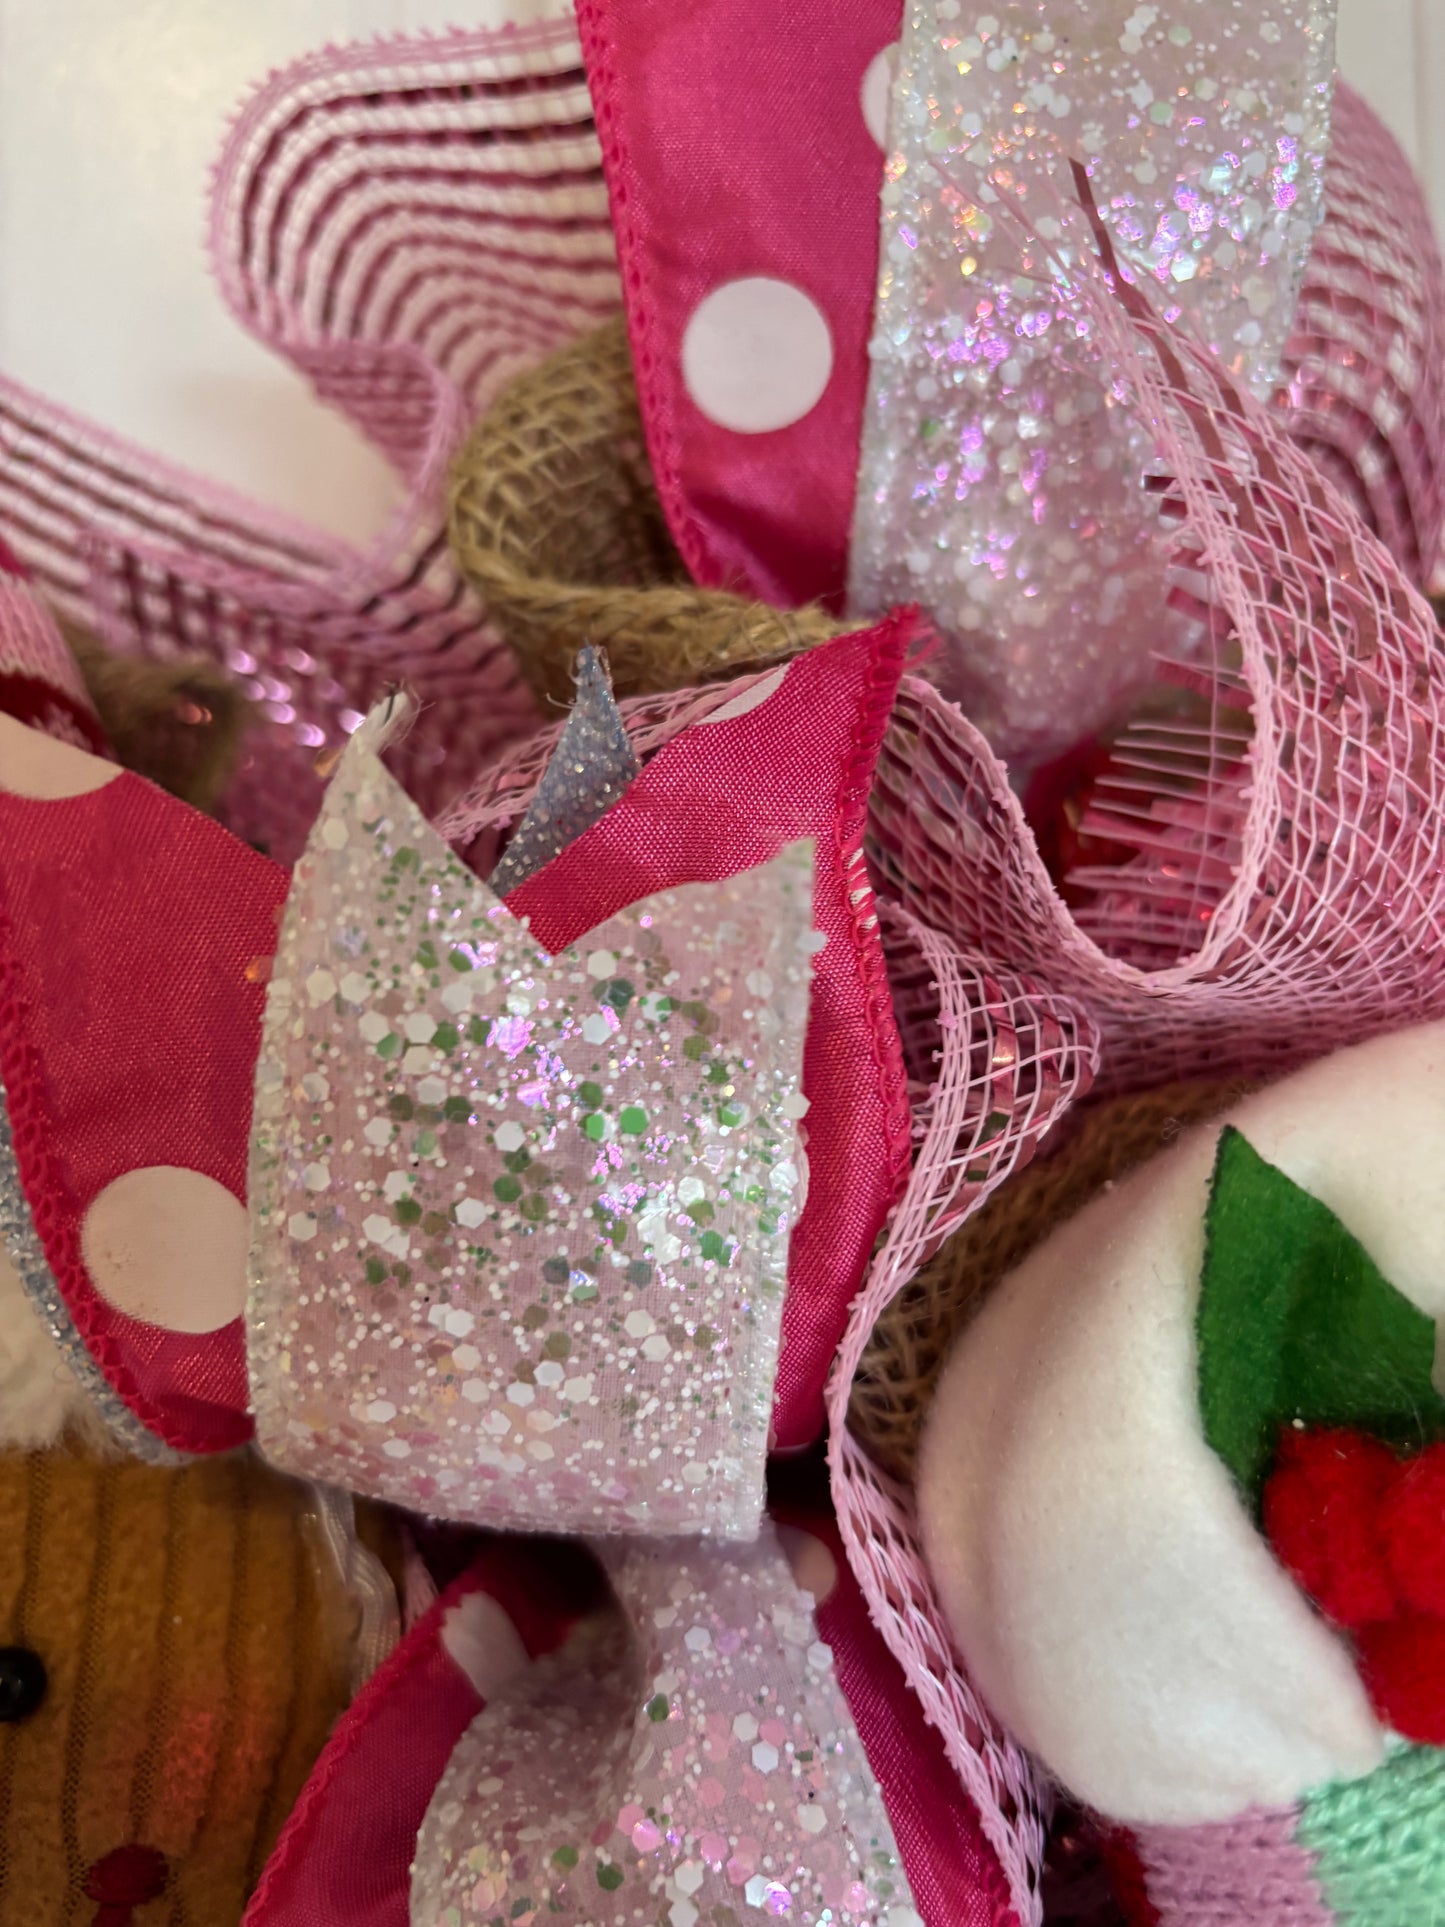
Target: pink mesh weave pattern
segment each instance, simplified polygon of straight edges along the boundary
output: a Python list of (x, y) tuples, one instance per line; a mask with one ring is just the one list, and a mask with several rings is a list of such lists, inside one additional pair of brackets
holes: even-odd
[(1076, 918), (1055, 893), (1000, 764), (960, 713), (920, 681), (906, 681), (874, 786), (873, 836), (879, 886), (967, 950), (1036, 975), (1092, 1012), (1103, 1034), (1103, 1083), (1123, 1089), (1207, 1070), (1256, 1073), (1445, 1009), (1445, 771), (1438, 749), (1445, 710), (1445, 666), (1431, 609), (1332, 482), (1205, 352), (1163, 327), (1133, 287), (1116, 296), (1092, 252), (1082, 246), (1076, 311), (1107, 347), (1124, 398), (1149, 422), (1170, 487), (1163, 506), (1178, 518), (1175, 558), (1209, 631), (1203, 654), (1185, 673), (1204, 698), (1204, 717), (1140, 721), (1118, 749), (1119, 777), (1102, 798), (1096, 828), (1139, 852), (1125, 868), (1080, 873), (1097, 898)]
[(1293, 438), (1335, 479), (1418, 586), (1427, 586), (1438, 563), (1445, 512), (1445, 275), (1422, 185), (1396, 141), (1359, 95), (1340, 83), (1335, 92), (1332, 142), (1325, 175), (1326, 208), (1303, 279), (1293, 332), (1283, 360), (1287, 383), (1278, 398)]
[(1044, 1800), (1029, 1762), (983, 1706), (953, 1650), (922, 1556), (909, 1491), (877, 1467), (847, 1430), (848, 1388), (877, 1317), (935, 1247), (1034, 1152), (1043, 1136), (1089, 1086), (1097, 1064), (1097, 1041), (1091, 1022), (1064, 997), (966, 954), (895, 906), (879, 906), (906, 1057), (917, 1080), (931, 1060), (932, 1078), (914, 1101), (918, 1148), (911, 1182), (853, 1312), (829, 1385), (830, 1467), (839, 1527), (875, 1622), (944, 1742), (949, 1759), (978, 1809), (983, 1831), (999, 1860), (1019, 1927), (1035, 1927), (1041, 1918), (1038, 1881), (1045, 1835)]
[(320, 796), (315, 755), (339, 743), (386, 687), (405, 679), (418, 694), (423, 714), (396, 756), (397, 775), (426, 810), (438, 808), (498, 747), (535, 726), (536, 710), (445, 551), (442, 482), (448, 461), (474, 417), (511, 374), (616, 307), (620, 299), (599, 156), (572, 23), (558, 20), (531, 28), (379, 42), (311, 55), (268, 80), (238, 114), (212, 183), (211, 253), (222, 291), (240, 320), (353, 419), (399, 471), (406, 493), (392, 524), (368, 553), (276, 515), (115, 439), (13, 383), (0, 380), (0, 526), (46, 596), (117, 649), (158, 657), (197, 650), (223, 661), (242, 677), (266, 718), (226, 803), (229, 826), (284, 859), (295, 854)]
[(1087, 929), (1055, 893), (1002, 766), (959, 712), (922, 680), (906, 679), (880, 763), (871, 819), (878, 890), (914, 919), (905, 928), (883, 907), (899, 1018), (922, 1135), (912, 1180), (855, 1310), (830, 1383), (831, 1465), (840, 1526), (876, 1621), (942, 1736), (1003, 1865), (1020, 1922), (1040, 1921), (1041, 1801), (1027, 1761), (993, 1724), (950, 1648), (913, 1529), (909, 1494), (881, 1473), (845, 1429), (849, 1384), (878, 1314), (941, 1238), (1023, 1159), (1100, 1066), (1106, 1084), (1127, 1089), (1202, 1070), (1255, 1072), (1445, 1007), (1445, 774), (1438, 755), (1445, 671), (1430, 611), (1392, 557), (1272, 414), (1241, 394), (1207, 354), (1164, 329), (1135, 288), (1112, 283), (1062, 205), (1080, 246), (1074, 314), (1096, 334), (1120, 376), (1117, 400), (1136, 407), (1155, 435), (1178, 568), (1206, 641), (1188, 675), (1205, 701), (1203, 715), (1141, 722), (1121, 748), (1106, 832), (1138, 852), (1122, 871), (1100, 871)]

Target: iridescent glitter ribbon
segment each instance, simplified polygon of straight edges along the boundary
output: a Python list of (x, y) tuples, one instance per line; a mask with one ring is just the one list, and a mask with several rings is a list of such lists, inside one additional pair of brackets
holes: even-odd
[(811, 958), (811, 846), (799, 844), (742, 877), (665, 892), (633, 906), (554, 959), (447, 848), (377, 760), (386, 721), (378, 712), (357, 733), (339, 766), (292, 884), (269, 994), (257, 1082), (250, 1188), (249, 1366), (259, 1441), (283, 1469), (450, 1517), (531, 1530), (684, 1533), (750, 1538), (757, 1532), (790, 1228), (804, 1192), (799, 1085)]
[(769, 1529), (749, 1550), (631, 1545), (608, 1559), (621, 1614), (515, 1678), (468, 1728), (438, 1786), (418, 1838), (410, 1916), (417, 1927), (479, 1927), (497, 1920), (545, 1920), (561, 1927), (630, 1927), (642, 1919), (674, 1927), (784, 1917), (798, 1926), (921, 1927), (872, 1773), (810, 1609)]
[[(1116, 401), (1111, 372), (1065, 279), (1076, 244), (1048, 211), (1070, 159), (1084, 162), (1118, 254), (1169, 319), (1191, 329), (1261, 394), (1273, 385), (1321, 204), (1333, 57), (1334, 0), (909, 0), (899, 54), (883, 200), (880, 282), (851, 557), (851, 603), (860, 612), (920, 599), (947, 636), (941, 681), (1004, 756), (1027, 762), (1070, 744), (1111, 719), (1146, 674), (1150, 653), (1189, 641), (1167, 604), (1166, 557), (1145, 479), (1155, 454), (1148, 434)], [(1003, 195), (1036, 213), (1041, 244), (1059, 243), (1063, 269), (1023, 242), (1024, 225), (998, 219)]]

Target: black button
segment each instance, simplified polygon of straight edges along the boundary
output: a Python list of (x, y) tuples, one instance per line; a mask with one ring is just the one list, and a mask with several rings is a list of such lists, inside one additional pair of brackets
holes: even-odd
[(31, 1717), (43, 1703), (48, 1683), (47, 1669), (38, 1654), (25, 1646), (0, 1647), (0, 1723), (16, 1723)]

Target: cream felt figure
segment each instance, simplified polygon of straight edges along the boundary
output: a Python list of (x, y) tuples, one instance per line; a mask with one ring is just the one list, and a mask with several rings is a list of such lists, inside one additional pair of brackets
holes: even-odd
[[(1261, 1919), (1261, 1840), (1273, 1856), (1269, 1879), (1312, 1897), (1308, 1920), (1428, 1920), (1445, 1887), (1440, 1559), (1422, 1555), (1421, 1537), (1445, 1526), (1439, 1451), (1445, 1407), (1433, 1385), (1436, 1322), (1445, 1312), (1445, 1025), (1382, 1037), (1325, 1059), (1236, 1105), (1088, 1204), (1007, 1277), (967, 1330), (939, 1385), (920, 1455), (919, 1506), (927, 1554), (957, 1643), (992, 1710), (1077, 1797), (1136, 1834), (1154, 1920), (1193, 1920), (1230, 1893), (1237, 1908), (1208, 1919)], [(1367, 1822), (1364, 1846), (1345, 1813)]]

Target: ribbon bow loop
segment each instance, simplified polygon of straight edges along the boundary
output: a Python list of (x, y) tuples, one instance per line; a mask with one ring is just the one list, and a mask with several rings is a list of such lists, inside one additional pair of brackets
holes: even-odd
[(811, 954), (811, 846), (801, 842), (741, 877), (662, 892), (624, 911), (554, 958), (454, 856), (382, 767), (377, 753), (388, 719), (377, 713), (344, 754), (295, 877), (272, 978), (258, 1076), (251, 1177), (250, 1371), (260, 1442), (280, 1466), (426, 1511), (522, 1530), (755, 1535), (761, 1513), (768, 1418), (777, 1361), (788, 1238), (804, 1189), (799, 1082)]
[(591, 1624), (562, 1651), (517, 1675), (479, 1714), (454, 1750), (419, 1833), (410, 1900), (413, 1927), (537, 1920), (563, 1927), (627, 1927), (641, 1919), (685, 1927), (781, 1916), (800, 1926), (920, 1927), (886, 1813), (807, 1596), (798, 1589), (771, 1529), (749, 1549), (638, 1543), (616, 1549), (608, 1562), (620, 1611), (603, 1631)]

